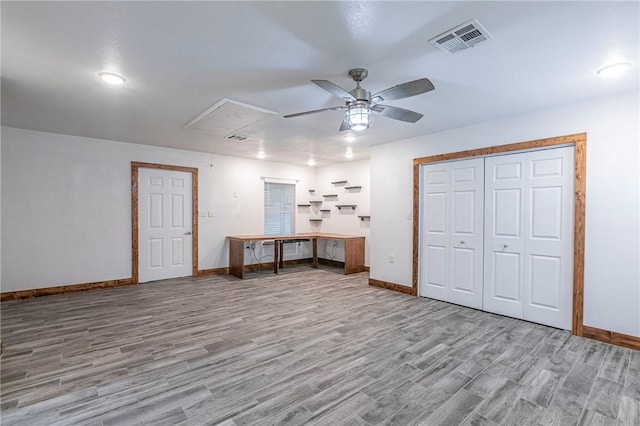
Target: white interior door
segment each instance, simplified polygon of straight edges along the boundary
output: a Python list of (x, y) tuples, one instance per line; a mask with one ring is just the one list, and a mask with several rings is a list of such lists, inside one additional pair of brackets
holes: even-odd
[(574, 184), (573, 163), (574, 147), (567, 147), (485, 158), (485, 227), (484, 310), (566, 329), (571, 329), (573, 244), (573, 190)]
[(450, 209), (451, 213), (450, 238), (450, 286), (449, 301), (474, 308), (481, 309), (483, 301), (483, 233), (484, 159), (480, 158), (455, 162), (450, 164)]
[(522, 218), (524, 207), (525, 154), (514, 154), (485, 158), (485, 224), (484, 287), (483, 310), (522, 319), (523, 315), (523, 284), (522, 280), (524, 241), (523, 236), (524, 225)]
[(525, 228), (524, 272), (524, 319), (564, 329), (571, 330), (573, 287), (573, 239), (574, 147), (565, 147), (556, 149), (532, 152), (528, 156), (528, 171), (527, 176), (524, 224)]
[(450, 163), (437, 163), (422, 167), (423, 189), (421, 220), (422, 227), (421, 256), (421, 269), (419, 287), (419, 295), (449, 302), (449, 252), (450, 244), (449, 225), (450, 221), (449, 216), (449, 186)]
[(482, 158), (468, 160), (427, 165), (422, 170), (423, 182), (422, 227), (420, 290), (420, 295), (476, 308), (482, 308), (483, 226), (483, 197), (484, 163)]
[(192, 275), (192, 173), (168, 170), (140, 168), (138, 176), (138, 198), (139, 214), (138, 218), (139, 236), (139, 282), (144, 282)]

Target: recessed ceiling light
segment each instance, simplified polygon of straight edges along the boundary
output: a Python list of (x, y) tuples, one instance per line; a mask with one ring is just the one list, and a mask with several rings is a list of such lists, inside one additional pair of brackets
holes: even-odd
[(256, 156), (258, 159), (262, 159), (266, 158), (266, 156), (265, 152), (261, 151), (259, 152), (258, 152)]
[(312, 159), (309, 159), (307, 163), (309, 166), (313, 166), (317, 163)]
[(355, 136), (351, 135), (349, 135), (344, 137), (345, 142), (350, 143), (356, 140)]
[(352, 159), (353, 157), (353, 152), (351, 148), (350, 147), (346, 149), (345, 156), (348, 159)]
[(613, 64), (600, 68), (597, 72), (597, 74), (604, 77), (608, 77), (620, 75), (626, 71), (631, 67), (631, 63), (627, 62), (623, 62), (621, 63), (617, 63)]
[(102, 72), (98, 73), (98, 75), (104, 82), (115, 85), (123, 84), (126, 81), (124, 77), (118, 74), (110, 72)]

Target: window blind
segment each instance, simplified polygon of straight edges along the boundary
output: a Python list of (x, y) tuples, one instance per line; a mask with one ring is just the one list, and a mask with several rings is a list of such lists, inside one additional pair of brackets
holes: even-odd
[(294, 233), (295, 184), (290, 184), (269, 182), (265, 182), (264, 185), (264, 235), (285, 235)]

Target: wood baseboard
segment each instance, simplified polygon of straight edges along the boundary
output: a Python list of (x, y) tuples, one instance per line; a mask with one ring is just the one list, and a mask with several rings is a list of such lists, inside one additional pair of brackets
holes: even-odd
[(603, 342), (625, 347), (636, 350), (640, 350), (640, 337), (625, 334), (601, 329), (584, 325), (583, 328), (583, 337), (584, 337)]
[(370, 272), (370, 267), (368, 266), (364, 266), (364, 271), (368, 273)]
[(200, 277), (201, 276), (214, 275), (223, 274), (227, 274), (229, 273), (229, 269), (228, 267), (224, 267), (222, 268), (214, 268), (210, 269), (198, 270), (196, 276)]
[(390, 290), (414, 296), (416, 295), (412, 287), (391, 283), (369, 278), (369, 285), (372, 286)]
[(36, 297), (60, 294), (106, 288), (130, 285), (134, 285), (132, 278), (126, 278), (128, 279), (113, 280), (89, 283), (88, 283), (42, 288), (0, 293), (0, 301), (4, 302), (5, 301), (25, 299)]
[[(131, 285), (136, 285), (132, 278), (125, 278), (127, 279), (112, 280), (88, 283), (83, 283), (70, 285), (31, 289), (0, 293), (0, 302), (15, 300), (26, 299), (37, 297), (61, 294), (107, 288)], [(216, 268), (212, 269), (198, 270), (196, 276), (203, 276), (217, 274), (228, 274), (228, 267), (223, 268)], [(270, 267), (273, 267), (272, 262)]]

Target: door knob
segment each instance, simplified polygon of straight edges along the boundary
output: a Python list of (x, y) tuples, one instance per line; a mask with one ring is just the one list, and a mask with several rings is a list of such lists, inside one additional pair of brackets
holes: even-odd
[(189, 231), (188, 231), (183, 234), (185, 235), (189, 235), (193, 234)]

